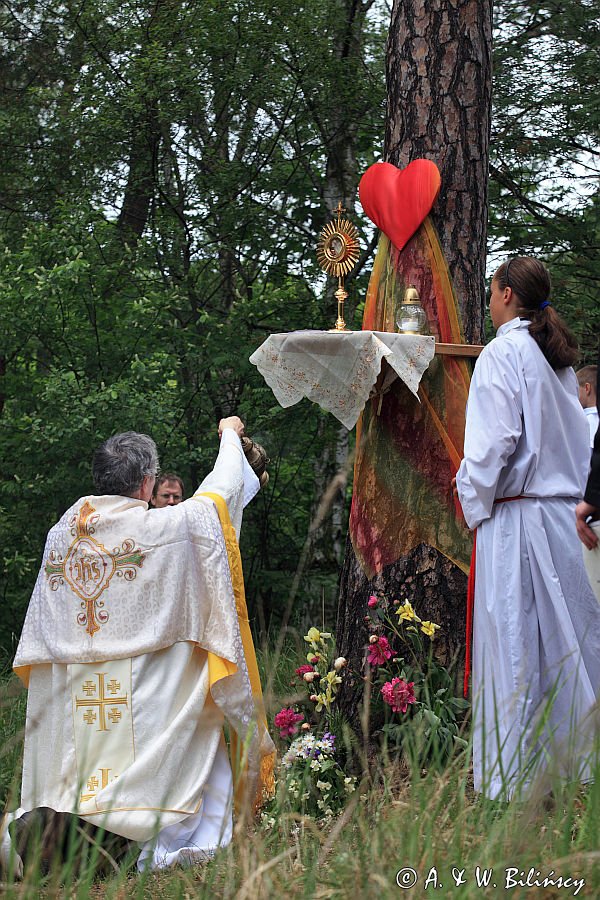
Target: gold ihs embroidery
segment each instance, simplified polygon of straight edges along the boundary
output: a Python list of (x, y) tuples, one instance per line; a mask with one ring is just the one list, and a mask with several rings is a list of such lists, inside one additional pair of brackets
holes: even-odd
[(74, 538), (64, 558), (55, 550), (50, 551), (45, 567), (45, 571), (51, 590), (55, 591), (66, 583), (81, 600), (81, 611), (77, 616), (77, 624), (84, 625), (91, 638), (109, 620), (109, 615), (100, 596), (108, 587), (114, 574), (128, 581), (136, 578), (136, 568), (141, 568), (145, 555), (141, 548), (136, 548), (133, 539), (125, 539), (120, 546), (110, 551), (99, 542), (94, 536), (100, 517), (93, 506), (86, 500), (70, 522), (71, 532)]

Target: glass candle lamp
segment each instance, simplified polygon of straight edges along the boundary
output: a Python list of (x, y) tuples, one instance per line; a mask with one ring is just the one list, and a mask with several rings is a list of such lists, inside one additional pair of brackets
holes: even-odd
[(402, 333), (407, 334), (427, 334), (427, 318), (424, 310), (420, 303), (419, 293), (414, 285), (409, 285), (405, 292), (403, 300), (399, 306), (397, 313), (396, 322), (398, 330)]

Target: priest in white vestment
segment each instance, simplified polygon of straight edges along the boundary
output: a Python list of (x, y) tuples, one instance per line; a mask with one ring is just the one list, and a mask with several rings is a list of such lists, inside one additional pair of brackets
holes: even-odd
[(129, 433), (112, 437), (95, 452), (93, 470), (97, 494), (79, 499), (50, 532), (14, 663), (15, 671), (29, 687), (21, 804), (15, 816), (40, 807), (77, 814), (85, 820), (140, 844), (139, 868), (203, 860), (231, 840), (234, 784), (222, 728), (226, 721), (246, 764), (243, 784), (252, 804), (265, 776), (265, 761), (272, 763), (274, 747), (267, 732), (245, 607), (233, 586), (241, 577), (241, 567), (232, 563), (230, 528), (239, 537), (243, 507), (259, 490), (259, 481), (245, 459), (239, 439), (244, 427), (236, 416), (221, 421), (221, 446), (214, 470), (188, 501), (158, 511), (147, 508), (159, 465), (155, 446), (148, 436)]

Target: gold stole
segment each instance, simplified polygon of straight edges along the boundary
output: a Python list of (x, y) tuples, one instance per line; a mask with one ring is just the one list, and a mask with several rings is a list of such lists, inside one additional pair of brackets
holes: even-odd
[[(260, 742), (263, 731), (268, 733), (267, 723), (257, 662), (247, 611), (241, 556), (235, 530), (231, 522), (225, 500), (220, 495), (210, 492), (195, 495), (207, 497), (215, 503), (224, 536), (234, 594), (242, 644), (257, 715), (256, 725)], [(244, 757), (240, 736), (232, 731), (230, 737), (230, 755), (233, 773), (235, 809), (238, 813), (242, 810), (245, 797), (247, 774), (247, 761)], [(256, 811), (268, 798), (273, 796), (275, 788), (274, 779), (275, 751), (266, 755), (261, 759), (259, 777), (256, 794), (253, 800), (253, 810)], [(209, 679), (210, 689), (218, 681), (235, 673), (238, 669), (235, 664), (208, 651)]]

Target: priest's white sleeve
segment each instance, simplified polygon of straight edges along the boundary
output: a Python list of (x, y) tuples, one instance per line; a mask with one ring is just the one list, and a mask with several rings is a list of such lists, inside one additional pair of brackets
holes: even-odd
[(470, 388), (467, 409), (464, 451), (464, 458), (457, 473), (456, 480), (459, 498), (467, 524), (472, 529), (491, 516), (500, 476), (509, 459), (514, 452), (523, 431), (522, 412), (522, 393), (518, 371), (519, 361), (518, 352), (504, 340), (497, 338), (484, 349), (476, 365)]
[(258, 492), (260, 488), (259, 480), (250, 466), (242, 449), (241, 441), (234, 429), (226, 428), (222, 434), (219, 453), (213, 470), (202, 482), (195, 493), (213, 492), (222, 496), (227, 505), (230, 518), (239, 541), (243, 509)]

